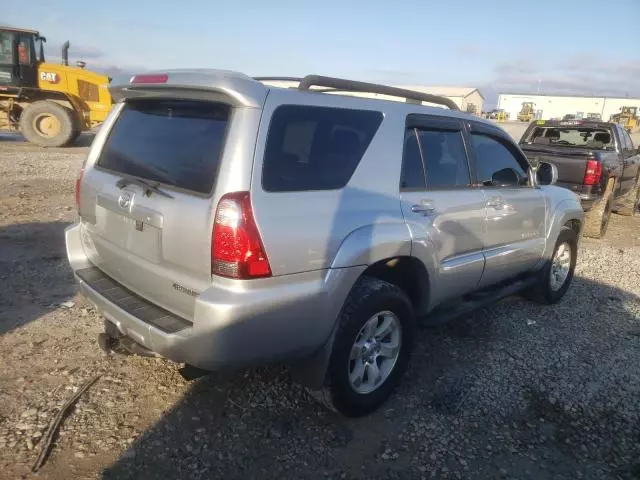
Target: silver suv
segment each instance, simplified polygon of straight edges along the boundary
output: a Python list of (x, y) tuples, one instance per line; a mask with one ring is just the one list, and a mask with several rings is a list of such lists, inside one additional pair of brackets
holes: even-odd
[(563, 297), (572, 280), (583, 214), (578, 198), (568, 190), (552, 186), (558, 174), (550, 164), (531, 165), (510, 137), (493, 123), (460, 112), (450, 99), (390, 87), (318, 76), (290, 81), (290, 89), (272, 86), (277, 79), (254, 79), (238, 73), (212, 70), (180, 71), (135, 75), (127, 85), (111, 86), (117, 103), (95, 139), (77, 181), (76, 198), (80, 221), (66, 230), (67, 257), (83, 292), (104, 315), (107, 339), (118, 340), (138, 352), (153, 353), (206, 370), (286, 361), (298, 378), (335, 410), (352, 417), (374, 410), (394, 391), (407, 367), (416, 325), (439, 323), (521, 290), (549, 304)]

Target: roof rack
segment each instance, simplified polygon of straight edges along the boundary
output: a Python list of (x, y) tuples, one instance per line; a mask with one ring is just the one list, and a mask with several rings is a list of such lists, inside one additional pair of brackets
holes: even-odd
[[(303, 78), (291, 77), (254, 77), (258, 81), (295, 81), (299, 82), (298, 89), (303, 91), (326, 92), (338, 91), (351, 92), (374, 93), (403, 98), (445, 106), (452, 110), (459, 110), (458, 106), (451, 99), (436, 95), (406, 89), (371, 83), (317, 75), (308, 75)], [(322, 87), (326, 88), (311, 90), (311, 86)]]
[(299, 82), (303, 80), (299, 77), (254, 77), (254, 80), (262, 82), (265, 81), (295, 81)]

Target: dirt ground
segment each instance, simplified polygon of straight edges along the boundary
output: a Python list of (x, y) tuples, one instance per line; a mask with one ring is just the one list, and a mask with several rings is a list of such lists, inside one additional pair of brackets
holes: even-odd
[[(63, 229), (74, 221), (73, 190), (75, 177), (91, 138), (81, 138), (81, 147), (41, 150), (12, 135), (0, 135), (0, 478), (108, 478), (567, 478), (640, 478), (640, 217), (613, 217), (606, 240), (584, 240), (574, 284), (563, 303), (544, 308), (516, 297), (445, 326), (421, 331), (408, 376), (400, 390), (383, 409), (366, 418), (351, 421), (331, 414), (311, 400), (280, 366), (208, 375), (190, 383), (182, 379), (175, 364), (162, 359), (102, 354), (95, 341), (103, 325), (90, 304), (78, 295), (66, 260)], [(64, 422), (50, 458), (36, 476), (30, 472), (49, 422), (68, 397), (93, 375), (100, 375)]]

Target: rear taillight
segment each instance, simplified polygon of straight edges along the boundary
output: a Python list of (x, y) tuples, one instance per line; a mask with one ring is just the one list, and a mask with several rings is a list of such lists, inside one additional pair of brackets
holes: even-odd
[(81, 184), (84, 172), (84, 165), (83, 165), (78, 174), (76, 179), (75, 186), (75, 203), (77, 211), (79, 212), (80, 206), (80, 196)]
[(592, 159), (587, 161), (587, 163), (583, 180), (583, 185), (591, 186), (599, 184), (601, 179), (602, 173), (602, 163)]
[(219, 202), (217, 207), (213, 229), (211, 264), (211, 274), (220, 276), (241, 279), (247, 279), (271, 276), (271, 268), (254, 219), (249, 192), (235, 192), (224, 195)]
[(139, 74), (141, 75), (136, 75), (131, 78), (130, 81), (131, 84), (160, 84), (168, 82), (168, 74)]

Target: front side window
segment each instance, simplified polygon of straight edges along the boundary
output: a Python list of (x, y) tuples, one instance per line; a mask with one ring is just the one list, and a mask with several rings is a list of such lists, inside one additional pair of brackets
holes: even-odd
[(524, 161), (521, 163), (515, 155), (501, 142), (492, 137), (482, 134), (476, 133), (472, 133), (471, 138), (471, 143), (476, 157), (479, 180), (482, 184), (489, 186), (493, 184), (494, 179), (499, 178), (504, 178), (509, 175), (508, 169), (513, 170), (518, 177), (518, 184), (525, 184), (527, 180), (527, 174), (524, 167)]
[(13, 65), (14, 52), (13, 51), (13, 45), (14, 34), (10, 32), (0, 32), (0, 65)]
[(426, 169), (426, 181), (429, 189), (438, 189), (454, 187), (467, 186), (471, 183), (466, 153), (462, 133), (458, 131), (419, 130), (419, 138)]
[(400, 186), (401, 191), (408, 191), (417, 190), (422, 191), (426, 190), (426, 186), (425, 173), (416, 129), (411, 129), (406, 132), (403, 154), (403, 159)]
[(272, 117), (266, 145), (262, 177), (264, 191), (279, 192), (331, 190), (343, 188), (349, 181), (375, 134), (382, 121), (382, 112), (309, 106), (284, 105), (276, 109)]

